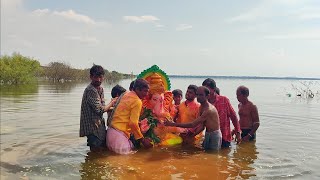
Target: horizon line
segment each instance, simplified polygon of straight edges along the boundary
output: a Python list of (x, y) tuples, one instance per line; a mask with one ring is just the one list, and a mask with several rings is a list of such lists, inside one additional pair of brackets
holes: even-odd
[(319, 78), (313, 77), (300, 77), (286, 76), (288, 77), (280, 76), (235, 76), (215, 75), (168, 75), (169, 77), (173, 77), (173, 78), (177, 77), (199, 78), (222, 78), (239, 79), (273, 79), (296, 80), (320, 80), (320, 76)]

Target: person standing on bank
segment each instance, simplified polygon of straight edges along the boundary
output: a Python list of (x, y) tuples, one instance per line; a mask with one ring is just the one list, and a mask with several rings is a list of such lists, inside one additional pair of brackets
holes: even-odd
[(87, 144), (90, 148), (90, 151), (97, 152), (102, 150), (106, 148), (106, 143), (105, 145), (106, 137), (106, 130), (105, 121), (103, 115), (103, 113), (108, 111), (113, 104), (114, 104), (115, 100), (110, 101), (109, 105), (105, 105), (104, 94), (103, 86), (101, 88), (101, 84), (104, 79), (104, 75), (105, 73), (103, 67), (99, 65), (94, 65), (90, 70), (90, 76), (91, 82), (85, 89), (83, 94), (81, 106), (80, 125), (80, 129), (79, 133), (80, 137), (87, 136)]

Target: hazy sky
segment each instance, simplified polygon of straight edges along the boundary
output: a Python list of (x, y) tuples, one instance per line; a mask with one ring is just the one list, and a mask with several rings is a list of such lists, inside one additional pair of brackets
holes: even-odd
[(226, 1), (216, 0), (124, 0), (105, 1), (97, 0), (1, 0), (1, 55), (10, 55), (14, 52), (37, 59), (43, 66), (53, 61), (60, 61), (65, 62), (76, 68), (90, 68), (93, 63), (102, 65), (105, 69), (137, 74), (155, 63), (168, 74), (195, 75), (228, 75), (251, 76), (279, 76), (320, 77), (320, 0), (230, 0)]

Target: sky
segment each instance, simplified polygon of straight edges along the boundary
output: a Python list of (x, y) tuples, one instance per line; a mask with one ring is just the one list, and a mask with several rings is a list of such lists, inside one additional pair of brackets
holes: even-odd
[(320, 0), (231, 0), (227, 1), (213, 0), (164, 0), (160, 1), (150, 0), (58, 0), (1, 0), (1, 55), (10, 55), (14, 52), (37, 59), (42, 65), (47, 65), (51, 62), (64, 62), (76, 68), (90, 68), (93, 63), (102, 65), (106, 70), (137, 74), (155, 64), (169, 75), (247, 76), (308, 77), (320, 78)]

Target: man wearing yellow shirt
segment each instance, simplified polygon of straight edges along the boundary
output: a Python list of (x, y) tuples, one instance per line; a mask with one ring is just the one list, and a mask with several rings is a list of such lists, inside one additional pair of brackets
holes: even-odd
[(111, 115), (111, 122), (109, 127), (107, 131), (106, 140), (107, 146), (110, 150), (119, 154), (127, 154), (132, 153), (133, 145), (129, 138), (131, 133), (136, 140), (140, 141), (146, 147), (150, 147), (150, 140), (144, 138), (140, 130), (139, 125), (139, 118), (142, 108), (142, 103), (141, 99), (143, 99), (148, 93), (149, 89), (149, 85), (147, 81), (143, 79), (137, 79), (134, 84), (133, 91), (126, 92), (123, 96), (119, 98), (118, 104), (115, 108), (113, 113)]

